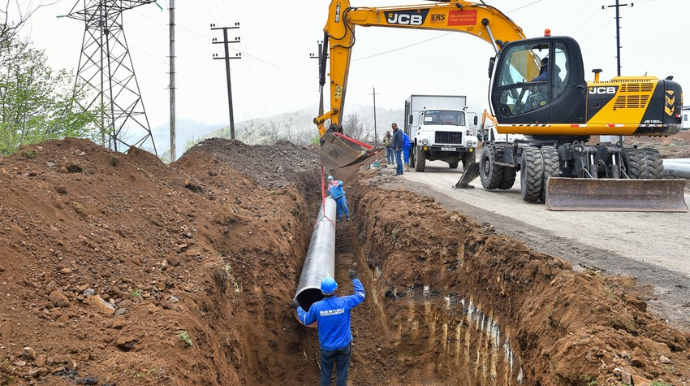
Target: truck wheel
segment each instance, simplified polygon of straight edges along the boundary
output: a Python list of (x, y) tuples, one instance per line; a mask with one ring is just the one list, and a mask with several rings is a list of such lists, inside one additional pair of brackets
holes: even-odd
[(467, 170), (472, 164), (476, 162), (476, 151), (471, 151), (473, 152), (468, 152), (463, 155), (462, 160), (463, 166), (463, 170)]
[(524, 201), (535, 202), (539, 200), (541, 194), (543, 178), (543, 163), (541, 154), (539, 148), (528, 146), (530, 147), (523, 147), (521, 169), (521, 195)]
[(416, 166), (416, 154), (415, 156), (417, 149), (415, 145), (414, 149), (415, 149), (414, 151), (410, 151), (410, 166), (411, 168), (415, 168)]
[(658, 152), (652, 149), (624, 149), (623, 154), (623, 158), (628, 176), (634, 179), (658, 179), (662, 177), (663, 169), (663, 162), (660, 157)]
[(457, 169), (459, 165), (459, 160), (456, 159), (450, 162), (449, 163), (449, 167), (452, 169)]
[(426, 157), (425, 153), (422, 149), (421, 151), (418, 147), (416, 154), (416, 158), (415, 171), (420, 172), (424, 172), (425, 169)]
[(542, 146), (541, 151), (543, 162), (543, 184), (540, 196), (540, 200), (545, 202), (546, 193), (546, 189), (548, 178), (552, 177), (556, 177), (560, 174), (559, 157), (557, 148), (550, 146)]
[(496, 158), (496, 149), (492, 146), (487, 146), (482, 149), (479, 164), (480, 177), (483, 188), (491, 190), (499, 187), (503, 178), (504, 168), (495, 164)]

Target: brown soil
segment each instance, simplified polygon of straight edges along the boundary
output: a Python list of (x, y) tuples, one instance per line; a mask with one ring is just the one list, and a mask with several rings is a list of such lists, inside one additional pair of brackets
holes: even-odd
[[(113, 153), (88, 141), (72, 139), (23, 148), (18, 154), (0, 160), (0, 384), (73, 385), (294, 385), (315, 384), (319, 376), (316, 331), (299, 325), (290, 308), (321, 197), (321, 173), (315, 151), (286, 143), (265, 147), (218, 139), (204, 141), (168, 167), (149, 153), (134, 149), (127, 154)], [(346, 269), (356, 263), (367, 292), (367, 300), (353, 312), (354, 347), (349, 382), (354, 385), (619, 385), (648, 379), (676, 385), (690, 384), (690, 338), (647, 312), (645, 300), (635, 291), (632, 278), (606, 279), (593, 272), (575, 273), (568, 262), (530, 251), (520, 241), (496, 234), (490, 224), (479, 225), (470, 218), (441, 208), (433, 199), (387, 188), (377, 170), (337, 170), (336, 178), (344, 179), (355, 222), (338, 227), (336, 237), (336, 276), (342, 292), (352, 291)]]

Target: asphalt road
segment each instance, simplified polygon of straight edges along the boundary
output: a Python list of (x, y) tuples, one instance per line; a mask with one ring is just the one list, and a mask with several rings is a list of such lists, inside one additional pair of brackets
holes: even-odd
[[(401, 185), (406, 189), (435, 198), (444, 207), (472, 216), (482, 223), (490, 223), (499, 232), (521, 240), (536, 251), (569, 260), (575, 269), (595, 269), (607, 275), (636, 277), (640, 286), (650, 288), (650, 309), (686, 331), (690, 331), (690, 213), (616, 212), (548, 211), (543, 204), (529, 203), (522, 200), (519, 187), (519, 174), (513, 189), (488, 191), (483, 189), (478, 177), (472, 184), (476, 189), (453, 189), (462, 174), (461, 168), (452, 171), (444, 161), (427, 162), (426, 171), (421, 173), (412, 170), (399, 177), (391, 177), (392, 185)], [(386, 175), (395, 173), (393, 168), (385, 168), (381, 171)], [(690, 195), (685, 194), (685, 201), (690, 204)]]

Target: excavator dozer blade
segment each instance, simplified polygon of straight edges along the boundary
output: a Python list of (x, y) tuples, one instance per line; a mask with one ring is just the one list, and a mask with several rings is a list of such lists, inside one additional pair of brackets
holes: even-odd
[(547, 180), (545, 205), (547, 209), (559, 211), (614, 211), (637, 212), (689, 212), (684, 199), (685, 180), (667, 179), (593, 179), (552, 177)]
[(322, 137), (323, 143), (321, 146), (321, 152), (320, 159), (324, 168), (329, 169), (335, 169), (356, 164), (363, 161), (376, 154), (381, 148), (368, 148), (353, 142), (348, 141), (331, 133), (327, 133)]
[(460, 179), (453, 188), (464, 189), (471, 189), (475, 187), (470, 185), (469, 184), (480, 175), (479, 164), (475, 162), (470, 165), (466, 170), (464, 170), (462, 175)]

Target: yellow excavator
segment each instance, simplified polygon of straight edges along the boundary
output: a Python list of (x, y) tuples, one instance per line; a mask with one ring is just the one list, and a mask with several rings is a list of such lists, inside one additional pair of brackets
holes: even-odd
[(466, 168), (456, 187), (463, 188), (478, 176), (486, 190), (512, 188), (519, 170), (521, 196), (524, 201), (544, 201), (548, 210), (653, 211), (688, 212), (683, 195), (685, 180), (662, 179), (663, 164), (658, 152), (652, 149), (624, 148), (621, 140), (614, 144), (589, 144), (590, 136), (668, 136), (680, 132), (683, 97), (681, 86), (670, 77), (662, 80), (652, 76), (615, 77), (608, 81), (599, 80), (600, 70), (594, 70), (594, 81), (587, 82), (579, 43), (570, 37), (549, 35), (527, 39), (520, 27), (498, 9), (489, 5), (458, 0), (439, 1), (421, 5), (378, 7), (352, 7), (349, 0), (331, 0), (325, 29), (320, 78), (322, 94), (325, 81), (326, 58), (330, 57), (330, 110), (314, 119), (323, 140), (322, 158), (335, 168), (358, 162), (367, 157), (366, 151), (342, 140), (340, 125), (347, 87), (347, 78), (355, 35), (355, 26), (424, 29), (464, 32), (485, 40), (494, 47), (496, 54), (489, 62), (491, 111), (499, 134), (523, 134), (524, 138), (506, 142), (500, 138), (483, 142), (478, 162)]

